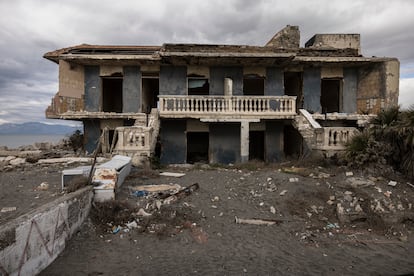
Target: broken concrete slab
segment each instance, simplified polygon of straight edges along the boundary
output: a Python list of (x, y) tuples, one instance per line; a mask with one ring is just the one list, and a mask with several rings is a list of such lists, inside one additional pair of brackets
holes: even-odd
[(173, 177), (179, 178), (184, 176), (186, 174), (182, 173), (167, 172), (163, 172), (159, 174), (162, 176)]
[(179, 190), (183, 187), (182, 186), (178, 184), (159, 184), (157, 185), (144, 185), (133, 187), (131, 187), (132, 190), (137, 191), (138, 191), (157, 192), (175, 190), (177, 191)]
[[(56, 158), (42, 159), (38, 160), (38, 163), (41, 164), (48, 164), (67, 163), (89, 163), (93, 162), (93, 158), (85, 157), (65, 157), (61, 158)], [(106, 158), (98, 157), (97, 160), (98, 163), (100, 163), (106, 160)]]
[(62, 190), (69, 186), (73, 183), (88, 177), (92, 166), (88, 165), (90, 166), (80, 166), (72, 169), (64, 170), (62, 172), (62, 181), (61, 179), (62, 186)]

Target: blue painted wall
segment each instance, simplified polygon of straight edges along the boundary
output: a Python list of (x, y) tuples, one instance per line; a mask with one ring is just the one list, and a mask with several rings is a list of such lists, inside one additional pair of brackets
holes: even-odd
[(93, 153), (97, 146), (101, 134), (100, 125), (100, 121), (98, 120), (85, 120), (83, 121), (84, 129), (84, 147), (88, 154)]
[(283, 122), (266, 121), (265, 142), (265, 156), (266, 162), (277, 162), (281, 160), (284, 156), (284, 147), (283, 143), (284, 139), (284, 126)]
[(161, 153), (160, 160), (162, 164), (179, 164), (186, 163), (186, 127), (186, 120), (162, 120), (161, 123), (160, 133)]
[(161, 66), (160, 70), (159, 85), (159, 95), (187, 95), (187, 70), (186, 66)]
[(86, 112), (87, 111), (93, 112), (97, 112), (101, 110), (102, 94), (101, 82), (100, 73), (100, 66), (85, 66), (85, 99), (84, 104)]
[(213, 123), (209, 125), (210, 132), (209, 141), (210, 163), (217, 163), (226, 164), (240, 162), (240, 123)]
[(273, 67), (270, 67), (266, 68), (266, 75), (265, 88), (264, 95), (267, 96), (280, 96), (284, 95), (284, 73), (282, 69), (281, 68)]
[(231, 78), (233, 81), (233, 95), (243, 95), (243, 67), (210, 67), (210, 95), (224, 95), (224, 78)]
[(124, 76), (123, 81), (123, 112), (141, 112), (141, 74), (139, 66), (125, 66), (123, 69)]
[(344, 68), (343, 72), (344, 76), (343, 81), (343, 93), (342, 108), (342, 112), (347, 113), (356, 113), (357, 111), (357, 93), (358, 77), (358, 73), (356, 69), (352, 68)]
[(305, 68), (303, 75), (303, 83), (304, 105), (304, 109), (305, 109), (311, 112), (321, 112), (321, 105), (320, 101), (321, 91), (321, 73), (320, 68)]

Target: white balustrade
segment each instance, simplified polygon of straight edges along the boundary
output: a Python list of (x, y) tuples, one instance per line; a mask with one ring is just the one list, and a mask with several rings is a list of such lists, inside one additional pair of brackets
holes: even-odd
[(245, 114), (249, 115), (262, 114), (270, 114), (292, 115), (296, 114), (296, 97), (292, 96), (170, 96), (163, 95), (159, 96), (160, 101), (159, 108), (161, 115), (170, 114), (214, 114), (218, 113), (223, 114), (241, 115)]
[(329, 149), (344, 149), (346, 143), (350, 141), (350, 140), (355, 134), (359, 132), (358, 129), (351, 127), (325, 127), (319, 131), (316, 132), (316, 142), (318, 148)]

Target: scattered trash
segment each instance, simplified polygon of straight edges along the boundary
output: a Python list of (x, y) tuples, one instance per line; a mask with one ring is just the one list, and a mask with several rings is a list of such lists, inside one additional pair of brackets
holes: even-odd
[(0, 212), (3, 213), (15, 211), (17, 210), (17, 207), (3, 207)]
[(125, 224), (128, 229), (131, 229), (138, 228), (138, 225), (136, 221), (135, 220), (131, 222)]
[(191, 185), (171, 195), (164, 199), (163, 203), (165, 204), (169, 204), (189, 195), (196, 190), (199, 189), (199, 184), (197, 183), (195, 183)]
[(283, 196), (289, 191), (285, 190), (284, 190), (278, 195)]
[(173, 177), (179, 178), (184, 176), (186, 174), (182, 173), (167, 172), (163, 172), (159, 174), (162, 176)]
[(148, 191), (142, 190), (137, 190), (139, 191), (135, 191), (131, 193), (133, 195), (137, 197), (144, 197), (148, 195)]
[(122, 228), (119, 226), (113, 226), (112, 228), (112, 232), (113, 234), (117, 234)]
[(272, 214), (276, 214), (276, 210), (275, 207), (271, 206), (270, 207), (270, 211)]
[(326, 229), (339, 229), (340, 228), (338, 224), (339, 223), (328, 223), (326, 227)]
[(353, 176), (353, 172), (351, 171), (347, 172), (344, 174), (348, 177), (349, 176)]
[(397, 184), (397, 182), (395, 181), (389, 181), (388, 186), (390, 186), (395, 187)]
[(374, 188), (380, 193), (382, 193), (382, 189), (379, 187), (375, 186)]
[(242, 219), (235, 217), (235, 220), (236, 224), (244, 224), (261, 225), (272, 225), (281, 223), (283, 221), (277, 220), (257, 219)]
[(384, 195), (389, 198), (391, 196), (392, 192), (390, 191), (386, 191), (385, 193), (384, 191)]
[(219, 201), (219, 197), (217, 196), (216, 196), (212, 199), (211, 200), (212, 202), (216, 202)]
[(408, 185), (413, 188), (414, 188), (414, 185), (408, 182), (407, 181), (407, 185)]
[(138, 212), (135, 214), (138, 216), (147, 217), (153, 215), (149, 213), (148, 213), (142, 208), (140, 208)]
[(357, 177), (350, 177), (345, 180), (349, 183), (350, 183), (351, 187), (355, 188), (362, 187), (374, 186), (375, 185), (374, 182), (368, 179), (361, 178)]
[(293, 183), (294, 182), (299, 182), (299, 179), (297, 178), (289, 178), (289, 182)]

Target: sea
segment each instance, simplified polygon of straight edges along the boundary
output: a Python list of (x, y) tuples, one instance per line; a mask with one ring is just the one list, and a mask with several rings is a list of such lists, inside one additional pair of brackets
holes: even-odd
[(36, 135), (30, 134), (0, 134), (0, 146), (5, 146), (9, 148), (10, 149), (14, 149), (18, 148), (22, 146), (32, 145), (37, 142), (50, 142), (55, 144), (59, 142), (63, 139), (68, 137), (68, 135), (58, 134), (40, 134)]

